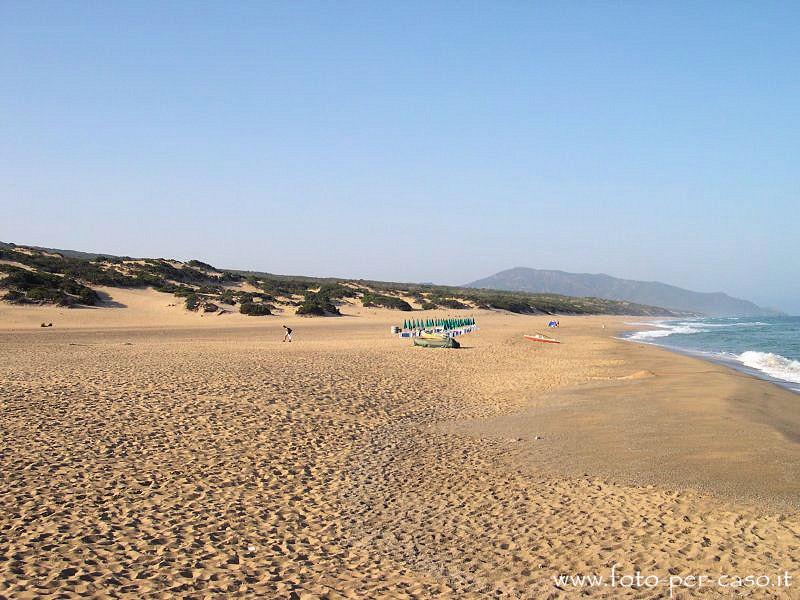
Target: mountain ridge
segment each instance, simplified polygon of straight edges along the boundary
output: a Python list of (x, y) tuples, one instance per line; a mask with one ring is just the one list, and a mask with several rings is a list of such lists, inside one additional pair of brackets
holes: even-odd
[(783, 315), (781, 311), (759, 306), (750, 301), (730, 296), (723, 292), (698, 292), (657, 281), (643, 281), (619, 278), (603, 273), (574, 273), (558, 270), (535, 269), (527, 267), (514, 267), (464, 285), (464, 287), (482, 289), (495, 289), (508, 291), (534, 293), (552, 293), (573, 296), (586, 296), (658, 306), (677, 311), (694, 312), (710, 316), (768, 316)]

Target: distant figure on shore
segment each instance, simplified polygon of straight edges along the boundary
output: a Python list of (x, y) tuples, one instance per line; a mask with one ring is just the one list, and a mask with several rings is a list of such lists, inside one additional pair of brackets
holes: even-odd
[(282, 342), (287, 342), (285, 341), (291, 342), (292, 340), (292, 334), (293, 330), (285, 325), (282, 326), (285, 330), (285, 334)]

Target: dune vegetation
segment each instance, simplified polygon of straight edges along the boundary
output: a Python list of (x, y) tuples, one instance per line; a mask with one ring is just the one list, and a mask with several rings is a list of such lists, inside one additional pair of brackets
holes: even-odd
[(670, 316), (675, 313), (662, 308), (606, 299), (465, 288), (427, 284), (385, 282), (351, 279), (277, 275), (269, 273), (220, 269), (200, 260), (181, 261), (164, 259), (122, 257), (35, 248), (0, 242), (0, 298), (11, 303), (43, 304), (50, 303), (65, 306), (94, 306), (102, 304), (102, 297), (94, 287), (150, 288), (179, 297), (188, 311), (213, 312), (223, 306), (237, 306), (240, 313), (256, 316), (271, 315), (276, 307), (295, 310), (296, 314), (314, 316), (335, 316), (341, 314), (339, 307), (344, 303), (358, 302), (365, 307), (377, 307), (403, 311), (443, 309), (452, 310), (491, 309), (523, 314), (614, 314)]

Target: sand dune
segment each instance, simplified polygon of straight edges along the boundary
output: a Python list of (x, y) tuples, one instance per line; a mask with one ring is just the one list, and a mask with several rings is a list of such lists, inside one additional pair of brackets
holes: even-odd
[[(0, 411), (2, 478), (0, 490), (0, 595), (16, 598), (54, 596), (157, 598), (245, 597), (372, 598), (594, 597), (664, 598), (667, 587), (570, 587), (553, 581), (556, 574), (607, 574), (616, 562), (620, 572), (658, 575), (773, 575), (796, 570), (800, 556), (800, 519), (796, 511), (797, 444), (786, 433), (794, 427), (796, 396), (720, 368), (611, 338), (620, 318), (562, 318), (562, 346), (533, 345), (520, 337), (542, 319), (479, 312), (480, 329), (457, 351), (418, 349), (387, 334), (400, 313), (352, 308), (359, 318), (203, 317), (153, 303), (153, 296), (133, 291), (114, 298), (129, 308), (65, 311), (0, 307)], [(711, 584), (701, 590), (676, 588), (676, 597), (731, 597), (734, 592)], [(792, 588), (740, 589), (738, 596), (795, 598)], [(696, 418), (683, 437), (673, 431), (685, 413)], [(296, 328), (295, 343), (280, 342), (283, 321)], [(44, 319), (55, 321), (54, 329), (37, 329)]]

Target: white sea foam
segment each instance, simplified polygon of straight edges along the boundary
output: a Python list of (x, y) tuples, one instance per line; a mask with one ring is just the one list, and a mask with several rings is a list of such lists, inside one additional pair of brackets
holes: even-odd
[(738, 327), (764, 326), (769, 324), (762, 322), (757, 321), (753, 322), (746, 322), (724, 323), (702, 323), (703, 328), (704, 327), (719, 328)]
[(742, 364), (751, 368), (756, 369), (773, 377), (794, 383), (800, 383), (800, 361), (790, 359), (777, 354), (765, 352), (751, 351), (747, 351), (738, 355), (737, 358)]
[(720, 328), (743, 327), (766, 326), (768, 323), (757, 321), (722, 323), (708, 323), (697, 320), (687, 320), (689, 321), (674, 322), (655, 321), (646, 323), (632, 322), (626, 323), (629, 325), (644, 325), (658, 328), (637, 332), (630, 334), (629, 339), (643, 341), (652, 340), (665, 337), (676, 334), (682, 334), (689, 335), (697, 333), (708, 333), (712, 329)]
[(630, 335), (629, 339), (646, 341), (647, 340), (661, 338), (676, 334), (691, 334), (708, 332), (708, 330), (694, 327), (687, 323), (679, 323), (671, 324), (654, 322), (647, 324), (658, 328), (658, 329), (636, 332)]

